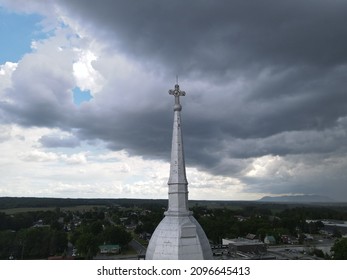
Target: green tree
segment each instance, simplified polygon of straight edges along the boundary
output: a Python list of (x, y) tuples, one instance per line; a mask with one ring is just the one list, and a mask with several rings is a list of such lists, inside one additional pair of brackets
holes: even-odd
[(331, 249), (333, 259), (340, 260), (347, 260), (347, 238), (343, 238), (336, 240), (332, 248)]
[(5, 231), (0, 231), (0, 259), (8, 259), (11, 255), (15, 254), (16, 249), (14, 241), (15, 241), (15, 239), (16, 233), (12, 231), (7, 230)]
[(14, 217), (10, 219), (9, 229), (16, 230), (16, 231), (24, 228), (28, 228), (32, 226), (35, 220), (37, 220), (34, 213), (30, 212), (26, 213), (19, 213), (13, 216)]
[(89, 227), (90, 232), (95, 236), (99, 235), (103, 230), (103, 226), (101, 222), (99, 221), (95, 221), (91, 223)]
[(323, 259), (327, 257), (325, 256), (324, 252), (320, 249), (315, 248), (310, 252), (309, 252), (311, 255), (316, 256)]
[(19, 232), (19, 242), (21, 245), (21, 258), (26, 259), (43, 259), (49, 257), (50, 235), (50, 228), (30, 228), (28, 229), (24, 229)]
[(92, 233), (88, 232), (80, 235), (76, 243), (76, 246), (78, 251), (81, 256), (86, 258), (89, 259), (96, 255), (99, 249), (98, 246), (99, 245), (97, 240)]
[(22, 229), (15, 234), (15, 239), (12, 244), (13, 256), (18, 259), (45, 259), (50, 256), (53, 255), (63, 254), (67, 247), (67, 236), (66, 232), (54, 230), (47, 227), (42, 228), (34, 228)]
[(0, 212), (0, 230), (10, 229), (9, 228), (10, 220), (9, 216), (2, 212)]
[(65, 232), (61, 231), (53, 230), (55, 231), (51, 231), (50, 242), (50, 255), (60, 255), (66, 252), (68, 241), (67, 235)]
[(114, 244), (118, 244), (121, 246), (126, 246), (132, 239), (132, 238), (131, 234), (124, 229), (118, 226), (108, 226), (110, 227), (106, 227), (103, 233), (102, 240), (103, 238), (104, 243)]
[(298, 239), (299, 244), (304, 244), (305, 239), (305, 235), (301, 233), (300, 232)]

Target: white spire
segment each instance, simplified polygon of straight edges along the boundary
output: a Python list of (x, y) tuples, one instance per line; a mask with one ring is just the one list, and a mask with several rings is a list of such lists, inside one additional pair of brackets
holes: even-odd
[(174, 90), (169, 90), (169, 94), (175, 96), (174, 113), (173, 131), (172, 138), (171, 159), (170, 166), (170, 175), (168, 183), (169, 187), (169, 205), (168, 210), (164, 215), (189, 215), (190, 213), (188, 209), (188, 191), (187, 187), (188, 183), (186, 178), (186, 174), (184, 153), (182, 131), (181, 118), (180, 113), (182, 109), (179, 98), (181, 96), (185, 96), (185, 92), (180, 90), (177, 83)]
[(192, 214), (188, 207), (188, 183), (186, 178), (186, 174), (183, 143), (181, 119), (180, 113), (182, 109), (179, 98), (181, 96), (185, 96), (185, 92), (180, 90), (178, 83), (177, 83), (174, 90), (169, 90), (169, 94), (175, 96), (172, 142), (170, 170), (170, 176), (168, 182), (169, 189), (168, 196), (168, 209), (165, 213), (164, 219), (160, 222), (152, 236), (147, 248), (146, 259), (158, 259), (167, 260), (171, 259), (175, 260), (182, 259), (212, 259), (212, 252), (208, 240), (203, 230)]

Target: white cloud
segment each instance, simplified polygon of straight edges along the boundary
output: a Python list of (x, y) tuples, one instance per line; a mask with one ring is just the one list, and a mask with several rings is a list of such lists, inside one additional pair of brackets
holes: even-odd
[(241, 179), (244, 184), (244, 192), (264, 194), (275, 194), (279, 195), (290, 194), (317, 194), (324, 195), (338, 201), (343, 201), (347, 193), (345, 189), (341, 190), (341, 182), (346, 182), (347, 176), (344, 171), (347, 167), (347, 160), (345, 155), (338, 156), (334, 154), (316, 155), (318, 154), (307, 154), (304, 158), (300, 155), (276, 156), (266, 156), (258, 158), (254, 158), (252, 164), (249, 165)]
[(268, 155), (263, 157), (255, 158), (252, 163), (247, 169), (245, 176), (248, 177), (262, 178), (273, 177), (279, 177), (284, 178), (282, 177), (292, 176), (294, 173), (285, 161), (279, 156)]
[(200, 171), (198, 169), (190, 167), (191, 168), (187, 168), (187, 175), (189, 183), (189, 198), (196, 200), (209, 198), (207, 199), (212, 200), (236, 200), (241, 198), (239, 197), (243, 197), (243, 199), (250, 199), (251, 196), (243, 193), (244, 184), (240, 180), (236, 178), (224, 176), (212, 175), (206, 172)]
[(6, 64), (0, 65), (0, 76), (7, 76), (7, 78), (9, 78), (14, 70), (16, 69), (17, 65), (17, 63), (9, 62), (4, 63)]
[(76, 85), (83, 90), (90, 90), (92, 95), (99, 92), (103, 88), (104, 80), (100, 73), (93, 68), (93, 62), (97, 60), (97, 56), (90, 50), (79, 49), (75, 49), (75, 51), (78, 55), (77, 61), (73, 65), (73, 73), (76, 80)]
[[(169, 171), (169, 164), (159, 160), (146, 160), (138, 156), (130, 156), (123, 150), (116, 152), (101, 147), (94, 147), (86, 145), (77, 148), (63, 149), (47, 149), (38, 144), (43, 135), (52, 134), (56, 135), (60, 132), (56, 129), (24, 128), (17, 126), (3, 126), (8, 134), (7, 140), (0, 145), (0, 152), (2, 156), (0, 160), (0, 195), (79, 197), (108, 197), (159, 198), (163, 199), (167, 198), (168, 188), (167, 183)], [(249, 198), (253, 196), (242, 193), (243, 185), (239, 180), (221, 176), (215, 176), (199, 171), (195, 168), (187, 168), (191, 199), (217, 199), (221, 196), (225, 199), (235, 199), (240, 197)]]
[(31, 151), (30, 151), (20, 155), (20, 159), (21, 157), (24, 161), (35, 162), (44, 162), (55, 161), (59, 158), (57, 155), (57, 154), (50, 152), (45, 152), (37, 150), (33, 150)]
[(0, 101), (3, 101), (5, 89), (10, 88), (12, 85), (12, 75), (13, 73), (16, 69), (18, 64), (17, 63), (9, 62), (4, 63), (6, 64), (0, 65)]
[(50, 14), (53, 9), (52, 1), (31, 0), (30, 1), (24, 0), (0, 0), (0, 4), (5, 7), (13, 11), (24, 13), (35, 13)]
[(61, 157), (66, 163), (73, 164), (86, 164), (87, 162), (87, 157), (85, 152), (80, 152), (82, 153), (73, 154), (69, 156), (70, 155), (64, 155), (66, 154), (61, 155)]
[(10, 139), (11, 135), (11, 127), (6, 125), (1, 125), (0, 123), (0, 143), (6, 141)]

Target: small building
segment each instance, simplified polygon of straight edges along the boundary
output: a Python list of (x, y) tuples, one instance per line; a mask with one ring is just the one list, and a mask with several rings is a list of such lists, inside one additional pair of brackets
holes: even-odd
[(144, 240), (149, 241), (151, 238), (152, 234), (146, 232), (142, 232), (144, 233), (139, 234), (139, 237)]
[(223, 245), (228, 245), (228, 253), (230, 254), (234, 254), (238, 252), (249, 253), (259, 254), (264, 253), (267, 251), (266, 246), (263, 242), (255, 240), (251, 240), (243, 238), (238, 238), (234, 239), (223, 239), (222, 242)]
[(268, 235), (266, 237), (265, 235), (264, 242), (265, 244), (272, 245), (276, 244), (276, 240), (275, 240), (274, 236)]
[(116, 244), (108, 244), (104, 245), (100, 245), (99, 248), (101, 254), (119, 254), (120, 252), (120, 246)]
[(281, 240), (283, 244), (290, 244), (291, 242), (291, 238), (287, 235), (281, 235)]
[(313, 236), (309, 234), (305, 234), (305, 241), (314, 241), (314, 240)]
[(234, 215), (234, 219), (235, 218), (240, 222), (242, 222), (247, 220), (249, 219), (240, 215)]
[(248, 233), (246, 237), (246, 239), (253, 240), (255, 240), (257, 236), (254, 234)]

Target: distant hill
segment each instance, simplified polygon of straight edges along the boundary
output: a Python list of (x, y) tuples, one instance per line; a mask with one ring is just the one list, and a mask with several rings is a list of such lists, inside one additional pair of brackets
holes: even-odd
[(312, 195), (295, 195), (289, 196), (291, 195), (287, 195), (283, 196), (274, 197), (270, 196), (265, 196), (258, 201), (263, 202), (273, 202), (292, 203), (330, 203), (335, 202), (334, 200), (326, 196)]

